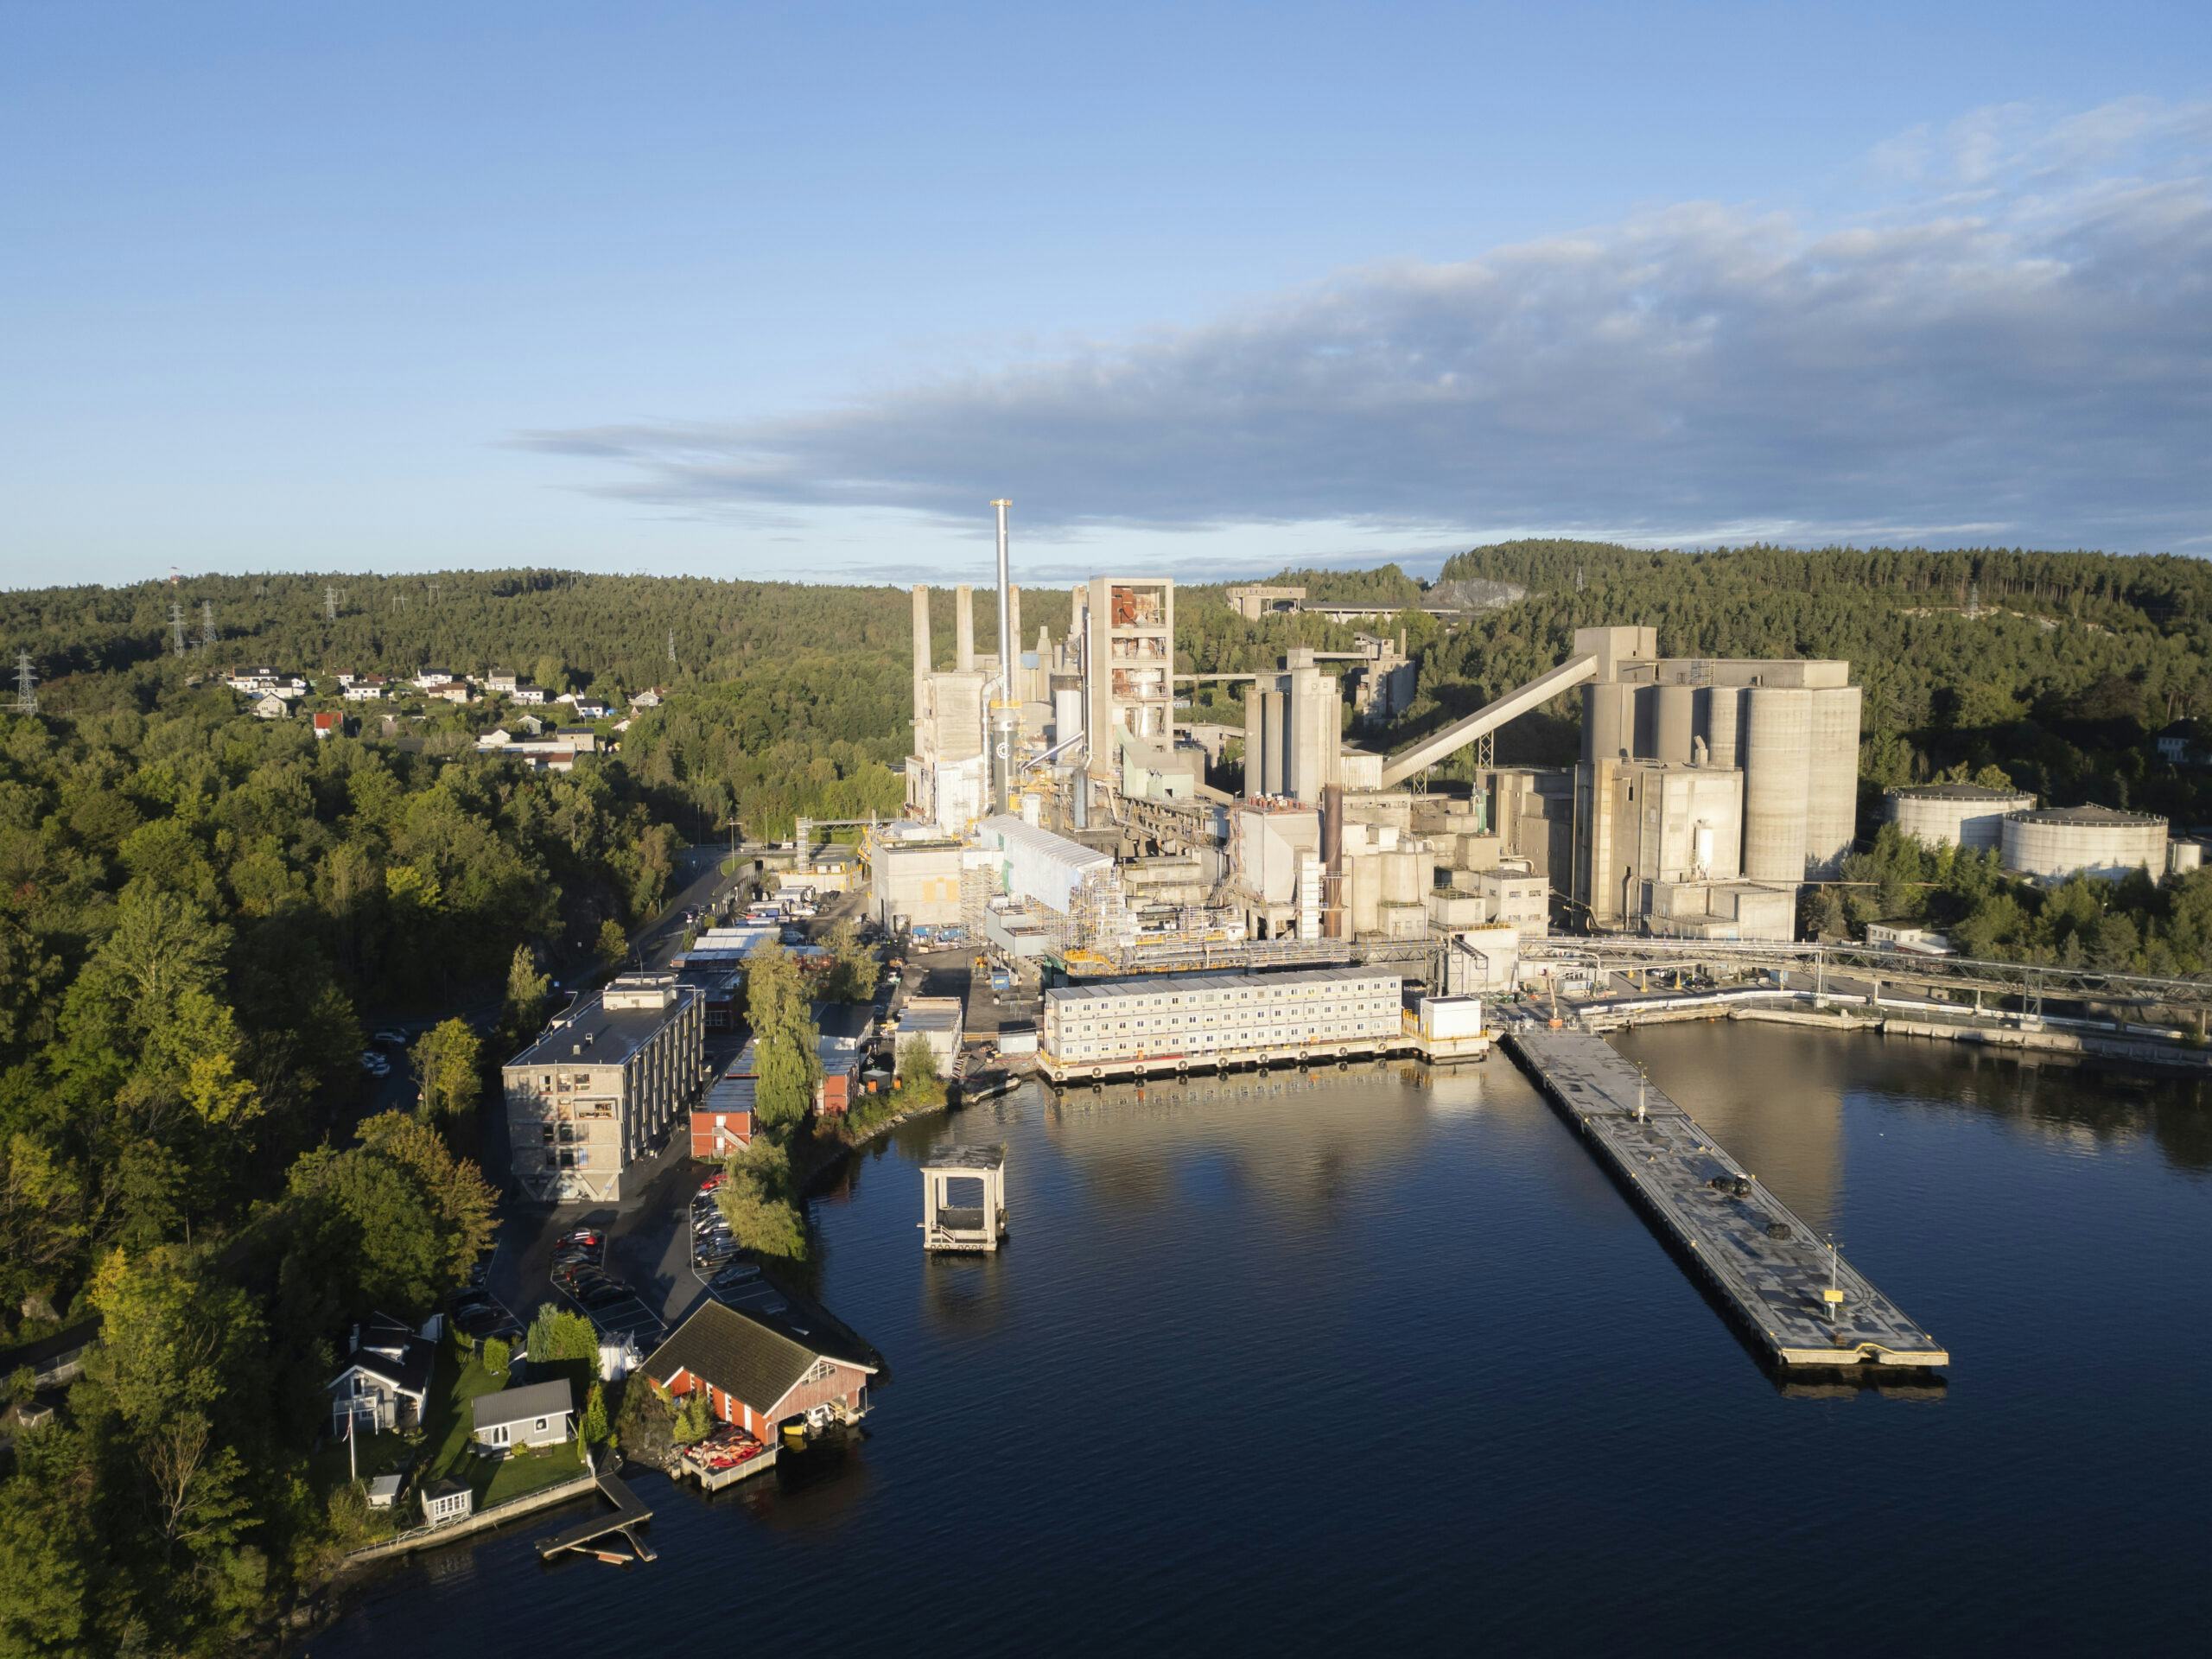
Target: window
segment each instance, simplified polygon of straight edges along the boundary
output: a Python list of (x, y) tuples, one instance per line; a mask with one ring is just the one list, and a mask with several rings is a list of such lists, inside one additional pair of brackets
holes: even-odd
[(541, 1433), (547, 1428), (547, 1419), (542, 1417), (535, 1421), (535, 1430)]

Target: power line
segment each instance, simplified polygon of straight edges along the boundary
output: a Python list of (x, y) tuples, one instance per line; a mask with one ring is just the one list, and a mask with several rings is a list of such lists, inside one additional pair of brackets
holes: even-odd
[(29, 654), (26, 652), (19, 652), (16, 669), (17, 696), (15, 707), (17, 713), (34, 715), (39, 710), (35, 689), (37, 676)]

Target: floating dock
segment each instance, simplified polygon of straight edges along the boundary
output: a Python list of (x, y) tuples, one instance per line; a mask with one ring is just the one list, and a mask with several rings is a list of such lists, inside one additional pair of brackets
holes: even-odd
[(607, 1471), (598, 1475), (595, 1482), (601, 1492), (617, 1506), (615, 1514), (594, 1516), (571, 1525), (551, 1536), (537, 1540), (536, 1547), (543, 1559), (572, 1550), (613, 1560), (620, 1559), (601, 1547), (601, 1541), (619, 1532), (628, 1544), (636, 1560), (651, 1561), (658, 1558), (655, 1552), (638, 1535), (636, 1529), (652, 1518), (652, 1513), (619, 1477)]
[(1704, 1133), (1692, 1118), (1599, 1038), (1584, 1033), (1522, 1029), (1505, 1037), (1509, 1049), (1673, 1243), (1681, 1247), (1776, 1363), (1789, 1370), (1879, 1367), (1930, 1369), (1948, 1365), (1949, 1355)]

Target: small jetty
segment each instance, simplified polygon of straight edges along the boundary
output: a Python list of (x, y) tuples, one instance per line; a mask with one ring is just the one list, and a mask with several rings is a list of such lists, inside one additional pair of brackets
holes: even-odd
[[(537, 1541), (536, 1547), (543, 1560), (571, 1551), (594, 1555), (603, 1560), (622, 1564), (630, 1560), (649, 1562), (657, 1559), (656, 1553), (639, 1535), (636, 1529), (652, 1519), (652, 1513), (623, 1481), (612, 1472), (600, 1472), (595, 1478), (598, 1490), (615, 1505), (615, 1513), (587, 1518)], [(606, 1541), (618, 1534), (627, 1544), (631, 1553), (627, 1557), (606, 1547)]]
[(1948, 1364), (1949, 1354), (1714, 1142), (1677, 1103), (1649, 1084), (1639, 1071), (1600, 1039), (1586, 1033), (1522, 1028), (1504, 1039), (1510, 1051), (1668, 1237), (1680, 1248), (1775, 1363), (1790, 1371), (1872, 1367), (1929, 1370)]

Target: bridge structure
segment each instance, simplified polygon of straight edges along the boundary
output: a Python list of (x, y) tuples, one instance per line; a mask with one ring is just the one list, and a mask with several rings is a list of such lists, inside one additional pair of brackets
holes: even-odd
[(1653, 937), (1558, 936), (1524, 942), (1522, 961), (1607, 971), (1705, 970), (1737, 974), (1766, 971), (1808, 974), (1816, 994), (1824, 990), (1828, 976), (1922, 985), (1969, 994), (1978, 1007), (1982, 998), (2016, 999), (2021, 1012), (2039, 1017), (2046, 1000), (2094, 1005), (2118, 1012), (2165, 1012), (2193, 1023), (2200, 1037), (2205, 1036), (2212, 1006), (2212, 976), (2162, 977), (2113, 973), (2056, 964), (2014, 963), (1925, 954), (1856, 944), (1801, 944), (1781, 941), (1714, 941)]

